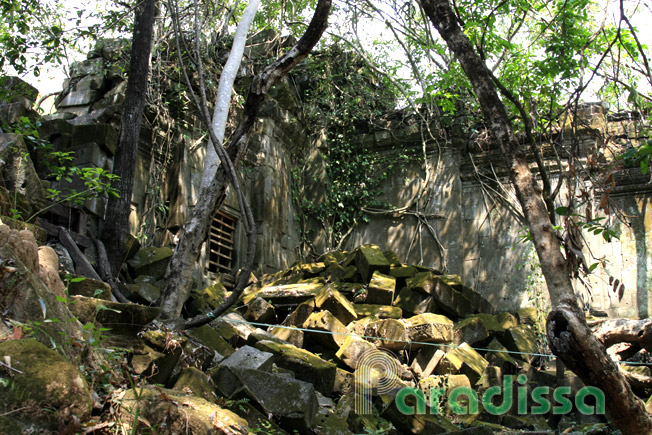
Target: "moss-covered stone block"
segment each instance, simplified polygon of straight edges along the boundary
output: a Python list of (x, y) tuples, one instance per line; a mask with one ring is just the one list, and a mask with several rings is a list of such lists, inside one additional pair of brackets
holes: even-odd
[(349, 253), (345, 251), (331, 251), (321, 255), (317, 259), (318, 262), (322, 262), (327, 265), (338, 264), (344, 261), (348, 257)]
[(332, 285), (328, 285), (319, 291), (319, 292), (315, 297), (315, 306), (320, 309), (329, 311), (339, 320), (345, 325), (358, 318), (353, 304), (336, 289), (336, 287)]
[(148, 305), (152, 304), (160, 297), (161, 293), (160, 289), (151, 283), (147, 282), (139, 282), (141, 283), (127, 284), (126, 286), (125, 297), (134, 302)]
[(328, 311), (321, 311), (319, 312), (313, 312), (306, 320), (303, 325), (303, 328), (313, 331), (321, 331), (319, 332), (306, 332), (306, 340), (315, 343), (319, 343), (328, 348), (336, 350), (340, 348), (349, 333), (346, 327), (333, 315)]
[(260, 350), (274, 354), (276, 358), (276, 364), (280, 367), (293, 371), (296, 378), (313, 384), (316, 390), (327, 396), (332, 393), (336, 371), (336, 364), (326, 361), (314, 354), (306, 350), (290, 345), (286, 345), (270, 341), (259, 341), (255, 346)]
[(243, 298), (243, 303), (248, 304), (257, 297), (263, 298), (274, 305), (278, 305), (293, 304), (297, 305), (315, 296), (325, 285), (321, 282), (302, 282), (294, 284), (290, 284), (272, 285), (263, 287), (257, 291), (247, 292)]
[[(160, 435), (173, 435), (187, 433), (206, 435), (218, 433), (238, 435), (245, 435), (250, 432), (247, 422), (236, 414), (200, 397), (189, 395), (179, 391), (152, 386), (146, 386), (138, 389), (129, 389), (120, 397), (115, 397), (113, 402), (117, 404), (116, 413), (116, 421), (120, 422), (122, 430), (128, 433), (139, 433), (148, 431), (150, 427), (156, 427)], [(134, 419), (134, 415), (139, 415), (148, 425), (143, 424), (141, 419)]]
[(172, 249), (165, 247), (160, 248), (154, 247), (140, 249), (138, 252), (128, 263), (132, 270), (135, 276), (146, 275), (153, 277), (156, 281), (162, 279), (165, 273), (168, 264), (173, 253)]
[(406, 279), (411, 278), (415, 276), (417, 272), (416, 268), (412, 266), (392, 266), (387, 274), (396, 278), (401, 278)]
[(365, 283), (369, 282), (374, 272), (378, 271), (384, 274), (388, 273), (391, 266), (380, 247), (376, 245), (365, 245), (356, 249), (356, 263), (360, 274)]
[(354, 308), (358, 318), (372, 316), (376, 317), (380, 319), (389, 318), (400, 319), (403, 315), (401, 307), (395, 306), (383, 305), (363, 304), (355, 304)]
[(459, 344), (466, 342), (472, 345), (488, 342), (494, 335), (504, 332), (505, 330), (501, 323), (496, 320), (495, 316), (488, 314), (476, 314), (467, 317), (456, 324), (455, 331), (454, 343)]
[(516, 314), (518, 319), (521, 324), (525, 324), (534, 325), (539, 317), (539, 311), (534, 307), (525, 307), (518, 310)]
[(247, 306), (247, 310), (244, 315), (244, 318), (252, 322), (261, 323), (276, 322), (276, 314), (273, 305), (261, 298), (256, 298)]
[(516, 353), (511, 354), (512, 357), (525, 361), (529, 361), (531, 354), (538, 352), (538, 345), (536, 332), (532, 326), (528, 325), (520, 325), (508, 329), (499, 339), (502, 344), (509, 350)]
[(368, 304), (387, 305), (392, 305), (394, 297), (394, 293), (396, 286), (396, 278), (379, 272), (380, 271), (374, 271), (369, 283), (366, 301)]
[[(514, 327), (518, 326), (519, 322), (516, 316), (508, 312), (502, 312), (494, 316), (495, 321), (499, 324), (501, 329), (504, 330)], [(497, 330), (495, 332), (503, 332)]]
[(111, 328), (113, 332), (123, 332), (134, 335), (141, 329), (157, 317), (160, 312), (160, 308), (156, 307), (149, 307), (137, 304), (128, 304), (103, 300), (101, 299), (78, 296), (71, 296), (69, 306), (71, 312), (77, 316), (82, 323), (93, 322), (97, 321), (104, 327)]
[(416, 315), (431, 312), (436, 309), (436, 303), (433, 297), (426, 293), (414, 288), (404, 287), (399, 293), (394, 302), (394, 305), (402, 309), (403, 312)]
[(479, 380), (487, 366), (489, 365), (488, 361), (466, 343), (461, 344), (461, 345), (446, 353), (434, 371), (440, 375), (455, 374), (460, 373), (466, 375), (473, 385)]
[(235, 352), (232, 346), (212, 327), (208, 325), (203, 325), (203, 326), (189, 330), (188, 334), (195, 339), (199, 341), (204, 345), (214, 351), (225, 357), (229, 356)]
[(412, 342), (429, 343), (450, 343), (453, 338), (453, 334), (454, 324), (452, 320), (442, 315), (430, 313), (424, 313), (404, 320), (408, 340)]
[(208, 375), (195, 367), (187, 367), (181, 371), (181, 372), (173, 387), (174, 390), (190, 395), (200, 397), (210, 402), (214, 402), (217, 398), (210, 383)]
[[(84, 277), (81, 281), (75, 280), (70, 281), (68, 285), (68, 295), (77, 295), (106, 300), (111, 300), (112, 291), (111, 287), (107, 283), (90, 278)], [(72, 277), (76, 279), (80, 277)]]
[(376, 350), (376, 347), (368, 341), (356, 335), (349, 335), (346, 339), (336, 354), (336, 357), (346, 365), (352, 369), (357, 369), (360, 360), (364, 355), (365, 353)]
[(402, 320), (392, 319), (382, 319), (373, 321), (367, 324), (365, 328), (365, 336), (377, 346), (392, 350), (398, 350), (412, 348), (413, 346), (408, 337), (408, 328)]
[(0, 343), (0, 361), (11, 366), (14, 370), (0, 367), (0, 373), (5, 380), (0, 386), (0, 412), (4, 415), (11, 414), (11, 418), (20, 421), (35, 423), (40, 422), (52, 430), (56, 430), (62, 419), (71, 424), (74, 418), (85, 422), (90, 416), (92, 409), (92, 402), (90, 390), (84, 378), (77, 368), (57, 352), (32, 339), (24, 340), (11, 340)]

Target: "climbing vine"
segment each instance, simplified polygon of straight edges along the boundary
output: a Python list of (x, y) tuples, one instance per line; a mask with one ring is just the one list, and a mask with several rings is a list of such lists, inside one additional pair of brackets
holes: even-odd
[(302, 214), (300, 218), (304, 241), (308, 244), (312, 236), (307, 219), (314, 219), (326, 233), (327, 248), (334, 248), (340, 245), (354, 227), (369, 220), (365, 212), (366, 207), (392, 207), (381, 200), (383, 182), (395, 174), (411, 157), (403, 151), (396, 149), (382, 150), (364, 143), (363, 136), (388, 125), (387, 113), (391, 113), (396, 104), (398, 91), (392, 83), (374, 73), (365, 62), (356, 55), (335, 44), (330, 46), (314, 57), (297, 73), (308, 77), (303, 104), (309, 125), (318, 125), (322, 127), (321, 133), (325, 143), (319, 150), (321, 160), (303, 156), (295, 157), (293, 176), (293, 196)]

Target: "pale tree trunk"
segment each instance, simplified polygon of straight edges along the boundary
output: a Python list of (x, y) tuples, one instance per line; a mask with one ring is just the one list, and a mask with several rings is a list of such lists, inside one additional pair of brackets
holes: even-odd
[(116, 154), (114, 158), (114, 173), (120, 177), (120, 182), (118, 186), (119, 197), (110, 197), (108, 202), (105, 223), (102, 233), (102, 239), (107, 249), (108, 259), (113, 277), (117, 278), (123, 261), (125, 234), (128, 230), (131, 207), (131, 200), (140, 129), (145, 102), (148, 79), (156, 9), (156, 0), (143, 0), (136, 9), (129, 70), (125, 100), (122, 108), (121, 129)]
[[(236, 29), (232, 46), (229, 56), (222, 70), (218, 87), (216, 100), (211, 127), (216, 138), (223, 144), (233, 87), (234, 82), (240, 66), (245, 46), (247, 34), (255, 16), (261, 0), (253, 0), (248, 3)], [(213, 179), (217, 170), (219, 163), (219, 159), (210, 137), (204, 161), (204, 170), (202, 176), (201, 188), (209, 186)]]
[(527, 157), (516, 138), (505, 108), (498, 95), (489, 71), (460, 27), (448, 0), (419, 0), (428, 17), (457, 58), (470, 81), (481, 106), (491, 134), (508, 161), (511, 180), (523, 209), (549, 291), (552, 307), (547, 324), (547, 335), (550, 348), (585, 384), (598, 387), (605, 393), (607, 410), (613, 421), (624, 434), (647, 434), (652, 432), (652, 421), (643, 404), (632, 392), (629, 384), (621, 374), (617, 365), (608, 356), (603, 345), (594, 337), (589, 328), (575, 296), (568, 269), (539, 188), (529, 168)]
[[(224, 199), (224, 192), (233, 175), (225, 163), (232, 163), (235, 167), (246, 151), (247, 143), (261, 104), (270, 88), (276, 83), (305, 57), (320, 39), (326, 27), (331, 5), (331, 0), (319, 0), (312, 19), (305, 33), (289, 51), (254, 77), (245, 102), (242, 117), (226, 148), (226, 156), (229, 162), (222, 161), (210, 185), (200, 190), (198, 203), (193, 210), (187, 221), (182, 235), (171, 259), (164, 280), (166, 284), (161, 297), (161, 313), (159, 318), (171, 326), (179, 326), (179, 320), (183, 306), (188, 297), (190, 290), (192, 268), (196, 263), (201, 246), (207, 236), (211, 218), (215, 209)], [(183, 327), (195, 327), (208, 322), (236, 301), (248, 278), (248, 273), (243, 273), (230, 297), (219, 307), (211, 313), (185, 323)], [(248, 234), (247, 259), (246, 269), (250, 269), (255, 249), (255, 234)], [(222, 145), (213, 137), (214, 144), (218, 149)]]

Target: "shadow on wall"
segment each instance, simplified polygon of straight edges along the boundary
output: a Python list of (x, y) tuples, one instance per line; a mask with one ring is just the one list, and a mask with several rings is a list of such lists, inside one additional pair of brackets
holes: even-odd
[(649, 298), (648, 291), (649, 285), (648, 246), (648, 234), (652, 235), (652, 215), (648, 215), (648, 204), (651, 199), (647, 196), (643, 198), (629, 197), (625, 198), (625, 209), (631, 228), (635, 242), (636, 258), (636, 293), (637, 313), (640, 318), (647, 318), (649, 315)]

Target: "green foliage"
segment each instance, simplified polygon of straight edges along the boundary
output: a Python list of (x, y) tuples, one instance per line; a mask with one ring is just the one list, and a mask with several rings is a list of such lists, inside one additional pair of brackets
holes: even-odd
[[(584, 221), (580, 219), (577, 219), (576, 224), (581, 228), (595, 235), (602, 235), (605, 241), (610, 242), (614, 238), (619, 239), (618, 234), (612, 229), (611, 229), (601, 222), (606, 218), (602, 217), (598, 217), (588, 221)], [(583, 218), (579, 214), (571, 212), (568, 207), (559, 207), (555, 209), (555, 213), (561, 216), (567, 216), (577, 218)]]
[(301, 192), (306, 183), (316, 183), (317, 179), (311, 180), (305, 177), (316, 177), (312, 172), (315, 168), (302, 169), (300, 164), (295, 166), (293, 173), (294, 198), (305, 214), (315, 219), (331, 232), (329, 241), (334, 247), (350, 228), (369, 220), (364, 211), (365, 207), (390, 207), (378, 200), (383, 182), (405, 165), (410, 156), (396, 152), (373, 149), (360, 143), (360, 136), (373, 130), (374, 126), (381, 122), (382, 116), (395, 107), (397, 93), (394, 87), (378, 78), (362, 60), (354, 54), (344, 51), (338, 45), (332, 45), (319, 54), (311, 58), (298, 74), (307, 72), (310, 81), (307, 87), (304, 103), (310, 125), (324, 125), (326, 129), (326, 146), (324, 151), (325, 167), (325, 176), (320, 179), (326, 196), (318, 201), (304, 196)]
[(630, 164), (636, 164), (640, 165), (641, 172), (644, 174), (647, 174), (652, 164), (651, 158), (652, 154), (652, 140), (648, 140), (639, 146), (630, 148), (620, 157)]
[[(48, 176), (49, 180), (72, 182), (77, 179), (82, 186), (84, 190), (68, 189), (64, 191), (51, 188), (47, 189), (49, 199), (56, 204), (65, 202), (70, 204), (81, 205), (87, 200), (108, 195), (118, 196), (118, 192), (114, 186), (118, 183), (119, 177), (101, 168), (85, 167), (79, 167), (74, 164), (75, 155), (73, 151), (55, 151), (53, 145), (40, 137), (38, 129), (42, 126), (40, 121), (34, 121), (26, 117), (20, 117), (17, 122), (9, 126), (3, 126), (3, 130), (8, 130), (23, 138), (30, 154), (43, 156), (43, 162), (50, 172)], [(18, 219), (24, 218), (14, 209), (14, 217)], [(28, 217), (27, 222), (44, 210), (39, 210), (35, 215)]]

